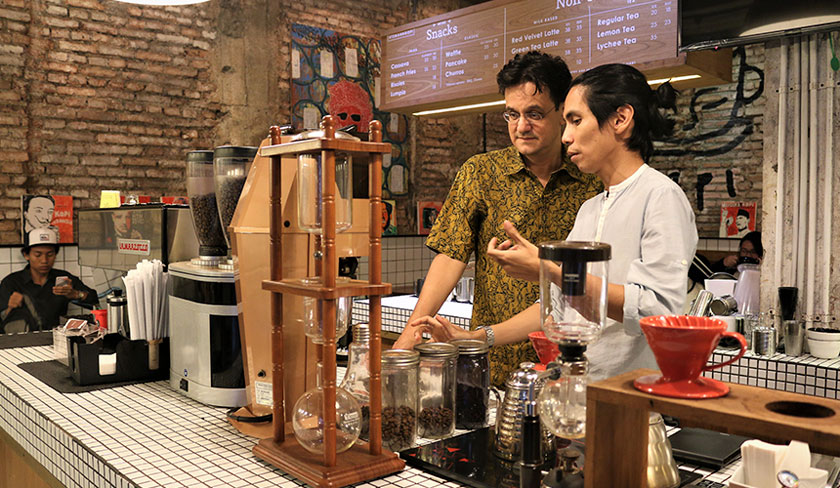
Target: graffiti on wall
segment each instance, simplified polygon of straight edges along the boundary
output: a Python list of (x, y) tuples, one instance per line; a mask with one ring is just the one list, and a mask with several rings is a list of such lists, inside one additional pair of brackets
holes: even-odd
[[(688, 104), (688, 114), (682, 125), (678, 125), (674, 135), (656, 146), (655, 154), (658, 160), (667, 159), (686, 169), (691, 169), (690, 175), (694, 177), (690, 184), (695, 194), (697, 211), (702, 213), (706, 206), (707, 188), (714, 183), (725, 189), (725, 193), (730, 199), (739, 195), (736, 189), (736, 167), (741, 162), (734, 159), (726, 160), (726, 156), (750, 137), (756, 131), (755, 116), (747, 114), (747, 108), (762, 97), (764, 89), (764, 73), (762, 69), (748, 63), (746, 49), (739, 47), (733, 50), (733, 64), (737, 70), (737, 78), (732, 95), (726, 95), (731, 91), (730, 86), (703, 88), (694, 91)], [(711, 170), (703, 165), (709, 160), (719, 161), (724, 160), (729, 167)], [(670, 168), (665, 173), (678, 184), (683, 171), (679, 168)], [(722, 198), (724, 193), (720, 190), (717, 197)]]
[(355, 125), (358, 131), (367, 132), (369, 121), (378, 120), (383, 124), (383, 141), (391, 144), (392, 152), (385, 155), (383, 163), (383, 198), (406, 195), (408, 191), (407, 151), (409, 146), (407, 116), (380, 111), (377, 104), (377, 86), (380, 76), (381, 46), (379, 40), (298, 24), (292, 24), (292, 79), (291, 102), (292, 123), (296, 130), (317, 128), (321, 116), (330, 114), (337, 118), (339, 127)]

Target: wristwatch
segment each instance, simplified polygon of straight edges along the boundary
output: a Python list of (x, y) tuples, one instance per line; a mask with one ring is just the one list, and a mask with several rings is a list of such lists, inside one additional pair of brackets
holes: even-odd
[(483, 326), (478, 329), (480, 329), (485, 331), (486, 341), (487, 345), (491, 347), (494, 345), (495, 341), (495, 337), (494, 332), (491, 326)]

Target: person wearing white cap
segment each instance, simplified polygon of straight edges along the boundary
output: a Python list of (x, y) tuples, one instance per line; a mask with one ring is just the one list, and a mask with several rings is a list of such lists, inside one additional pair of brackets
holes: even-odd
[(69, 302), (74, 299), (95, 309), (98, 304), (97, 292), (83, 284), (79, 278), (63, 270), (53, 268), (59, 248), (57, 236), (53, 229), (41, 228), (29, 231), (24, 247), (20, 250), (29, 264), (23, 269), (10, 274), (0, 282), (0, 306), (6, 305), (0, 313), (0, 332), (9, 333), (51, 329), (59, 325), (59, 317), (66, 314)]

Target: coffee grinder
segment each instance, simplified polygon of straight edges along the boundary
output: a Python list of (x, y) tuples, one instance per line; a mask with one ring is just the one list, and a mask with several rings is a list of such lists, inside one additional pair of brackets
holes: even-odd
[(213, 151), (191, 151), (187, 157), (187, 188), (194, 225), (200, 246), (198, 257), (169, 265), (170, 357), (170, 383), (173, 388), (202, 403), (218, 406), (237, 407), (247, 403), (246, 398), (234, 273), (228, 258), (229, 240), (223, 230), (229, 225), (256, 150), (252, 147), (222, 146)]
[(597, 341), (606, 325), (608, 273), (608, 263), (611, 256), (611, 247), (607, 244), (596, 242), (552, 241), (539, 244), (540, 272), (540, 304), (542, 328), (547, 338), (559, 345), (560, 355), (557, 360), (560, 364), (561, 378), (547, 382), (540, 393), (538, 401), (540, 417), (543, 423), (553, 434), (566, 439), (584, 438), (585, 432), (586, 408), (586, 389), (589, 363), (584, 353), (588, 345)]

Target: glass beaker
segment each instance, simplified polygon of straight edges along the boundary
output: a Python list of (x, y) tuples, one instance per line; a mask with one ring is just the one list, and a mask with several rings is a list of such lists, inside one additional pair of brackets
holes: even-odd
[[(298, 189), (298, 225), (304, 230), (311, 233), (322, 234), (322, 230), (324, 185), (326, 180), (323, 170), (321, 155), (304, 153), (298, 156), (298, 169), (297, 173)], [(340, 232), (348, 229), (352, 226), (352, 201), (353, 197), (352, 178), (352, 157), (349, 153), (335, 152), (335, 181), (333, 191), (335, 195), (335, 210), (336, 232)], [(294, 141), (304, 140), (323, 137), (323, 130), (305, 132), (295, 136)], [(337, 131), (335, 135), (336, 139), (343, 139), (359, 141), (359, 139), (343, 132)]]
[[(292, 422), (295, 436), (301, 445), (310, 452), (317, 454), (324, 454), (324, 393), (322, 385), (323, 366), (318, 362), (317, 367), (316, 387), (304, 393), (295, 404)], [(336, 434), (336, 453), (340, 453), (350, 448), (358, 438), (361, 426), (361, 412), (359, 404), (352, 394), (337, 386), (335, 404)]]
[(228, 228), (231, 222), (249, 171), (251, 164), (259, 148), (247, 146), (221, 146), (214, 149), (214, 168), (215, 191), (221, 227), (228, 246), (230, 248), (230, 237)]
[[(304, 313), (304, 333), (308, 337), (316, 344), (324, 344), (323, 314), (324, 302), (325, 301), (311, 297), (303, 297)], [(336, 299), (336, 330), (335, 337), (336, 341), (345, 335), (350, 321), (352, 306), (352, 297), (340, 297)], [(306, 284), (316, 286), (320, 286), (323, 282), (320, 277), (312, 277), (304, 279)], [(349, 277), (336, 277), (336, 285), (349, 282)]]

